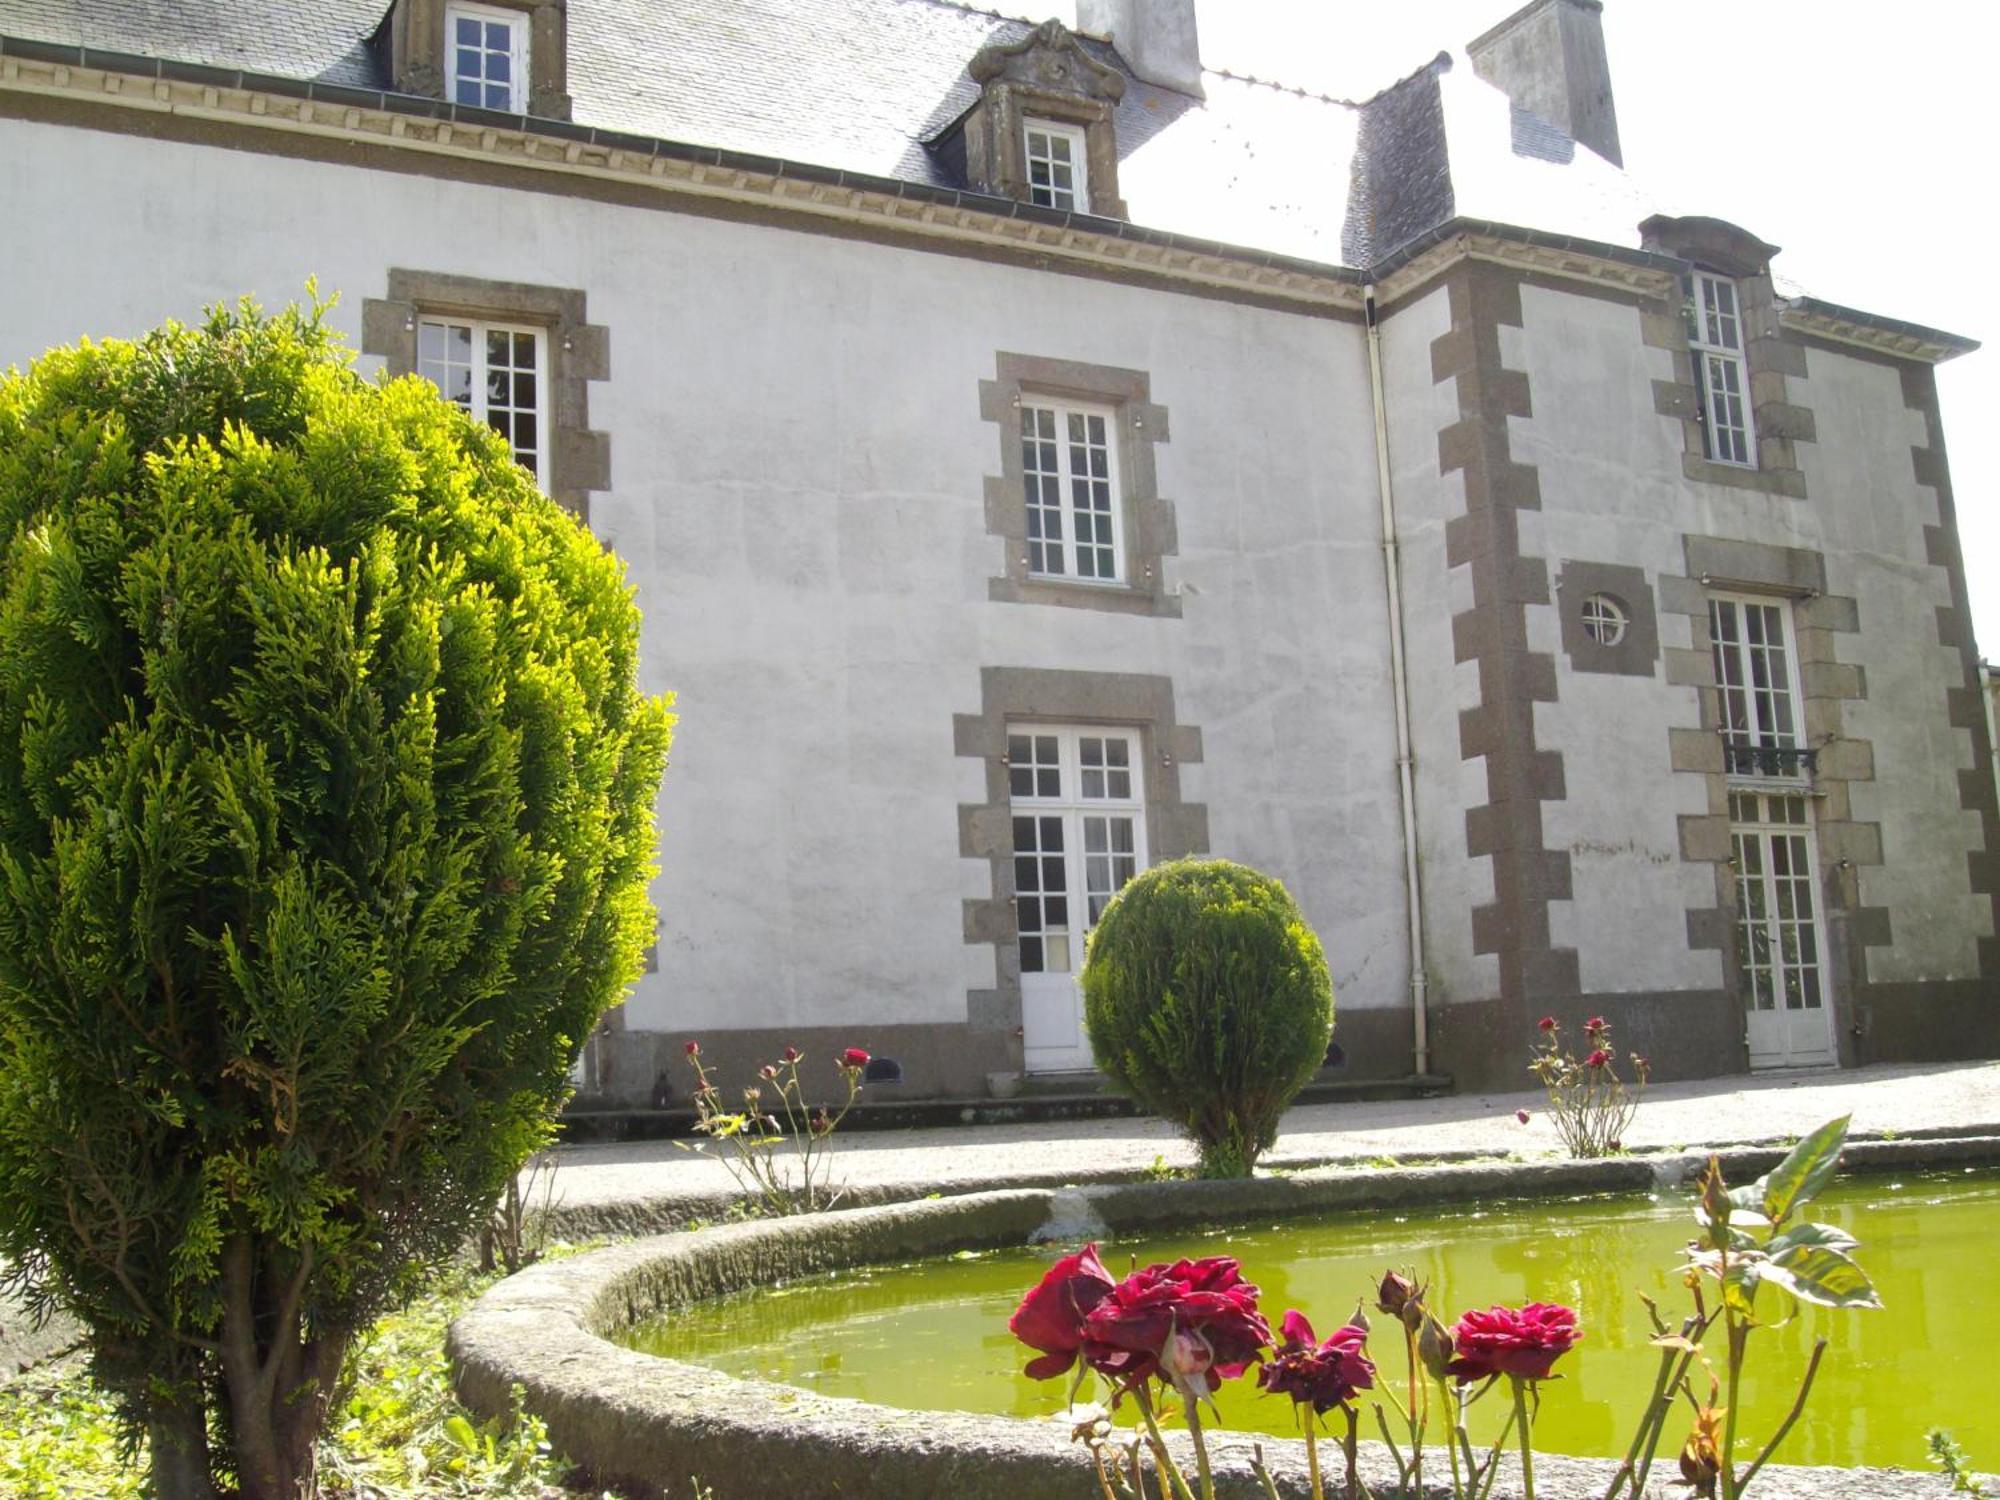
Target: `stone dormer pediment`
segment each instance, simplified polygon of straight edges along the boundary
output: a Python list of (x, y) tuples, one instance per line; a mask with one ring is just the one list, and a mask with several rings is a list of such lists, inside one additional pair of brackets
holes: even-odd
[(978, 51), (967, 68), (971, 78), (989, 88), (998, 83), (1041, 93), (1117, 103), (1125, 92), (1125, 79), (1117, 70), (1092, 57), (1073, 32), (1052, 18), (1015, 42), (990, 44)]

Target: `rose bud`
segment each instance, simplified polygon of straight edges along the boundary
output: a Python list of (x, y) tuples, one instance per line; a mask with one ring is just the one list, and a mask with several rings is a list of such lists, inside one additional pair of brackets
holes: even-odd
[(1586, 1066), (1595, 1069), (1601, 1069), (1611, 1062), (1611, 1057), (1609, 1053), (1600, 1049), (1591, 1053), (1586, 1060)]
[(1550, 1032), (1556, 1029), (1557, 1023), (1553, 1015), (1546, 1015), (1538, 1021), (1538, 1029), (1545, 1032)]
[(864, 1069), (871, 1059), (871, 1054), (864, 1050), (856, 1047), (849, 1047), (842, 1052), (841, 1065), (848, 1069)]
[(1418, 1339), (1418, 1355), (1425, 1369), (1436, 1379), (1444, 1379), (1454, 1356), (1453, 1337), (1434, 1316), (1426, 1312)]
[(799, 1061), (802, 1055), (796, 1047), (787, 1045), (782, 1055), (783, 1062), (789, 1064)]
[(700, 1047), (698, 1041), (690, 1039), (684, 1043), (684, 1054), (690, 1058), (698, 1056), (700, 1052)]
[(1408, 1302), (1419, 1295), (1417, 1287), (1408, 1279), (1392, 1270), (1385, 1274), (1378, 1288), (1377, 1308), (1385, 1314), (1400, 1320)]
[(760, 1067), (758, 1076), (767, 1081), (775, 1080), (777, 1076), (777, 1068), (773, 1065), (767, 1064)]
[(1525, 1126), (1530, 1122), (1530, 1113), (1527, 1109), (1523, 1108), (1518, 1110), (1514, 1113), (1518, 1123)]
[(1609, 1029), (1603, 1017), (1597, 1016), (1588, 1019), (1585, 1024), (1585, 1030), (1587, 1034), (1596, 1035), (1604, 1032)]

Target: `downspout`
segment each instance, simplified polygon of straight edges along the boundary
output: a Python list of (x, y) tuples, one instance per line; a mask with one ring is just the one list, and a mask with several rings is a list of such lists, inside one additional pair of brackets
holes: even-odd
[(1413, 1036), (1413, 1074), (1429, 1074), (1427, 987), (1424, 960), (1422, 896), (1419, 870), (1414, 777), (1396, 518), (1390, 464), (1385, 387), (1383, 378), (1376, 287), (1371, 283), (1364, 288), (1365, 325), (1373, 410), (1378, 489), (1381, 507), (1381, 543), (1385, 570), (1397, 757), (1404, 850)]

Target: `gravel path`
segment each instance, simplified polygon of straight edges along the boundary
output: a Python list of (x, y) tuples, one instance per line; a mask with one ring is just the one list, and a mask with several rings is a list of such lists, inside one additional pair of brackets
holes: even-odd
[[(2000, 1127), (2000, 1062), (1771, 1074), (1659, 1085), (1649, 1090), (1625, 1144), (1634, 1148), (1718, 1145), (1797, 1135), (1841, 1113), (1853, 1113), (1856, 1134)], [(954, 1185), (1060, 1180), (1065, 1176), (1142, 1171), (1159, 1160), (1175, 1166), (1192, 1164), (1194, 1154), (1158, 1119), (1032, 1122), (1028, 1123), (856, 1133), (840, 1138), (835, 1176), (855, 1185)], [(1268, 1165), (1456, 1153), (1554, 1155), (1561, 1149), (1536, 1092), (1388, 1102), (1308, 1105), (1290, 1111)], [(732, 1183), (721, 1165), (670, 1141), (564, 1147), (556, 1187), (558, 1202), (579, 1207), (727, 1193)], [(1525, 1127), (1514, 1116), (1522, 1107), (1532, 1115)]]

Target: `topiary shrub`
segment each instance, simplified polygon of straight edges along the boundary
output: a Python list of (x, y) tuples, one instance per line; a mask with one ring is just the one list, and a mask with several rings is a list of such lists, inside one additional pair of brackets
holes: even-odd
[(1204, 1176), (1247, 1176), (1274, 1141), (1281, 1113), (1323, 1062), (1332, 1026), (1332, 989), (1320, 944), (1280, 882), (1225, 859), (1182, 859), (1141, 872), (1106, 908), (1090, 940), (1083, 982), (1087, 1032), (1098, 1067), (1142, 1105), (1182, 1128), (1197, 1147)]
[(289, 1500), (315, 1493), (314, 1446), (355, 1333), (415, 1289), (417, 1273), (462, 1245), (525, 1156), (543, 1142), (583, 1038), (636, 975), (652, 928), (653, 809), (672, 722), (665, 703), (635, 689), (639, 616), (620, 564), (512, 462), (506, 444), (414, 377), (378, 385), (357, 377), (313, 310), (263, 318), (249, 305), (139, 339), (60, 349), (0, 381), (0, 1252), (7, 1282), (86, 1326), (94, 1374), (150, 1443), (153, 1495)]

